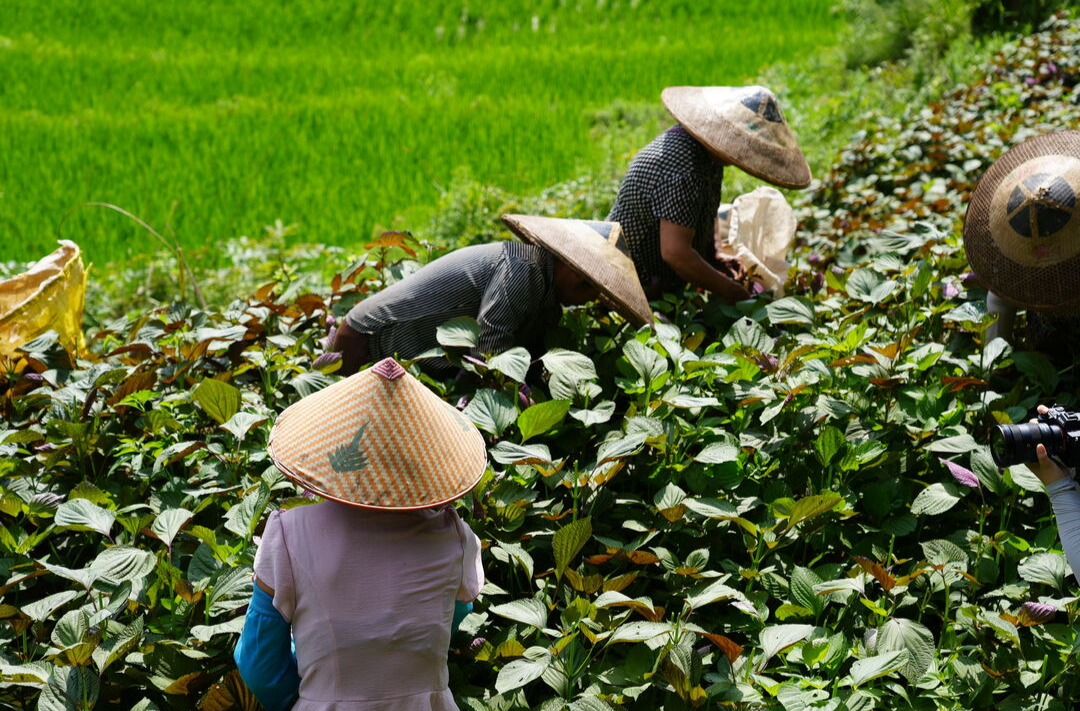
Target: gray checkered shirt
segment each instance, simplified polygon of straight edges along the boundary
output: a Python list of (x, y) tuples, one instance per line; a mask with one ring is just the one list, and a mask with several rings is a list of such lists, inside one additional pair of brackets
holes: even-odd
[(621, 184), (614, 204), (606, 220), (621, 223), (640, 281), (647, 287), (657, 278), (665, 288), (677, 288), (687, 283), (662, 260), (660, 246), (660, 220), (665, 219), (676, 224), (695, 229), (692, 246), (710, 263), (714, 260), (715, 252), (713, 232), (716, 213), (721, 200), (723, 166), (713, 161), (707, 149), (681, 127), (675, 126), (658, 136), (635, 156)]
[[(469, 316), (477, 319), (481, 328), (478, 345), (471, 354), (475, 356), (498, 353), (518, 345), (534, 350), (542, 344), (543, 331), (561, 314), (554, 286), (554, 258), (541, 247), (513, 242), (502, 242), (461, 248), (438, 258), (407, 277), (355, 305), (346, 316), (346, 324), (360, 333), (370, 334), (369, 351), (373, 360), (394, 356), (407, 359), (439, 346), (436, 336), (437, 327), (456, 317)], [(442, 359), (424, 364), (430, 372), (445, 373), (452, 371), (449, 363)]]

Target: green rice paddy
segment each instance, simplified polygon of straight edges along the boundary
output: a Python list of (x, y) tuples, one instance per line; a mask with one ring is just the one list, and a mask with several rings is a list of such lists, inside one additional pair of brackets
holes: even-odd
[(277, 218), (300, 224), (298, 239), (346, 245), (364, 242), (379, 225), (421, 229), (441, 193), (458, 175), (523, 193), (573, 177), (610, 157), (613, 148), (590, 136), (594, 113), (619, 102), (654, 106), (667, 84), (743, 84), (763, 68), (836, 42), (843, 20), (829, 11), (833, 0), (606, 0), (529, 2), (513, 0), (460, 3), (281, 0), (148, 3), (135, 0), (6, 0), (0, 17), (0, 259), (32, 259), (52, 249), (61, 222), (60, 236), (80, 242), (92, 262), (116, 261), (159, 247), (150, 237), (110, 210), (73, 208), (90, 200), (117, 204), (161, 229), (169, 220), (178, 240), (212, 260), (215, 242), (256, 232)]

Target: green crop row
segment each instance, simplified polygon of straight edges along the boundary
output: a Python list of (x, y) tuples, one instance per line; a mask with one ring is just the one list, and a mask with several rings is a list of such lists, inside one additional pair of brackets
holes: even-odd
[(468, 7), (422, 3), (241, 3), (225, 8), (198, 3), (36, 3), (8, 2), (0, 22), (0, 220), (5, 259), (31, 259), (50, 249), (57, 232), (80, 243), (94, 263), (118, 261), (150, 249), (146, 236), (114, 213), (70, 209), (88, 201), (104, 201), (124, 207), (158, 226), (170, 223), (182, 244), (194, 248), (253, 231), (276, 216), (300, 223), (302, 237), (345, 246), (369, 237), (378, 226), (413, 226), (426, 218), (457, 174), (514, 191), (536, 191), (638, 146), (611, 146), (590, 134), (598, 114), (617, 101), (646, 105), (659, 117), (659, 92), (665, 85), (739, 83), (774, 62), (792, 59), (835, 41), (842, 19), (829, 12), (829, 0), (693, 3), (686, 2), (470, 3)]

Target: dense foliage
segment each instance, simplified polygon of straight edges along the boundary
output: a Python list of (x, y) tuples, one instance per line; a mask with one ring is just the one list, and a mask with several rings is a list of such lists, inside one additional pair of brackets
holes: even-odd
[[(538, 362), (519, 349), (482, 362), (460, 355), (475, 337), (476, 324), (461, 319), (442, 328), (441, 341), (470, 377), (428, 384), (462, 409), (489, 437), (492, 470), (460, 509), (484, 541), (487, 584), (451, 655), (452, 682), (463, 709), (743, 708), (824, 709), (1066, 709), (1080, 697), (1073, 587), (1040, 484), (1021, 466), (998, 472), (982, 444), (992, 423), (1022, 421), (1038, 401), (1077, 402), (1076, 369), (1059, 370), (1043, 356), (983, 337), (988, 323), (980, 292), (961, 279), (966, 263), (955, 226), (969, 182), (1014, 135), (1033, 101), (1041, 117), (1073, 106), (1077, 26), (1062, 23), (1005, 51), (986, 82), (855, 143), (818, 193), (811, 234), (789, 297), (722, 307), (689, 293), (657, 303), (665, 322), (637, 332), (604, 311), (570, 310)], [(271, 422), (286, 405), (332, 381), (333, 359), (318, 359), (328, 323), (365, 294), (410, 269), (419, 245), (402, 233), (389, 233), (318, 293), (298, 293), (289, 274), (218, 311), (177, 304), (118, 319), (90, 333), (93, 353), (75, 360), (45, 336), (0, 369), (0, 620), (0, 704), (53, 711), (119, 704), (119, 708), (255, 708), (232, 668), (230, 654), (248, 595), (256, 536), (267, 509), (310, 503), (270, 465), (264, 450)], [(997, 136), (983, 154), (972, 146)]]

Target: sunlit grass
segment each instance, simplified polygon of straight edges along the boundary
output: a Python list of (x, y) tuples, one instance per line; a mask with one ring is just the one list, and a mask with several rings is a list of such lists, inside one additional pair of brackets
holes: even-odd
[[(481, 2), (464, 7), (427, 3), (256, 2), (247, 4), (98, 2), (15, 0), (0, 13), (0, 224), (5, 258), (32, 258), (51, 248), (59, 223), (71, 208), (88, 201), (114, 202), (161, 228), (171, 215), (177, 238), (190, 247), (256, 231), (276, 217), (301, 224), (300, 238), (347, 245), (367, 238), (378, 225), (416, 227), (457, 173), (515, 191), (534, 190), (568, 178), (604, 160), (613, 149), (590, 138), (593, 113), (616, 101), (655, 104), (664, 85), (741, 83), (771, 63), (788, 60), (835, 41), (841, 21), (828, 11), (832, 0), (679, 2)], [(112, 261), (149, 248), (145, 235), (107, 211), (81, 210), (63, 222), (62, 236), (78, 240), (93, 261)]]

